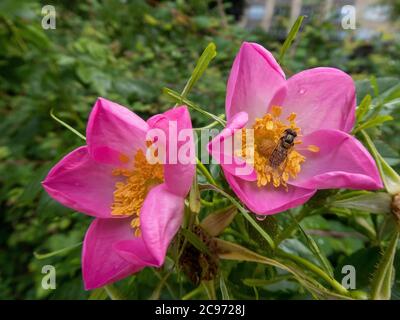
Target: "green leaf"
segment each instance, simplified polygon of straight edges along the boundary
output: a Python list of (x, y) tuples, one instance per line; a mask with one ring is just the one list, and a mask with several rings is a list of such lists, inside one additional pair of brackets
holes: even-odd
[[(397, 144), (397, 142), (387, 141), (390, 139), (385, 139), (385, 141), (379, 140), (375, 140), (374, 142), (377, 149), (382, 156), (386, 160), (389, 165), (393, 167), (399, 164), (400, 164), (400, 153), (395, 149)], [(392, 146), (388, 144), (391, 142)], [(400, 142), (400, 138), (398, 141)]]
[(293, 277), (291, 276), (286, 275), (282, 275), (280, 276), (275, 276), (274, 278), (270, 279), (261, 279), (247, 278), (242, 280), (243, 283), (248, 286), (252, 287), (256, 286), (257, 287), (262, 287), (277, 283), (277, 282), (284, 281), (289, 279), (293, 279)]
[(379, 96), (379, 87), (378, 82), (375, 76), (373, 74), (370, 78), (371, 87), (372, 87), (374, 94), (375, 97)]
[(204, 280), (201, 282), (203, 287), (204, 288), (206, 293), (209, 300), (216, 300), (216, 295), (214, 283), (214, 280), (207, 280), (209, 281)]
[(47, 259), (48, 258), (59, 255), (65, 253), (82, 245), (82, 242), (63, 248), (59, 250), (54, 251), (49, 253), (42, 254), (35, 252), (34, 253), (35, 258), (39, 260)]
[(225, 281), (223, 275), (221, 275), (220, 278), (220, 287), (222, 298), (222, 300), (230, 300), (230, 298), (228, 290), (226, 286)]
[(196, 296), (199, 295), (204, 292), (204, 286), (201, 284), (196, 288), (183, 296), (181, 299), (182, 300), (187, 300), (191, 299)]
[(265, 257), (241, 246), (237, 244), (219, 239), (216, 239), (220, 259), (239, 261), (255, 262), (272, 266), (285, 270), (290, 273), (306, 288), (312, 293), (324, 298), (345, 299), (351, 299), (350, 297), (332, 292), (324, 287), (316, 280), (305, 273), (304, 273), (302, 269), (289, 262), (282, 261)]
[(152, 26), (156, 26), (159, 25), (160, 22), (156, 18), (151, 15), (146, 13), (146, 14), (143, 15), (143, 18), (144, 22)]
[(126, 300), (126, 298), (124, 296), (114, 285), (110, 284), (103, 287), (106, 292), (111, 300)]
[(283, 258), (294, 262), (298, 265), (304, 268), (304, 267), (310, 271), (319, 276), (332, 286), (338, 293), (348, 296), (349, 294), (348, 290), (335, 280), (334, 277), (324, 272), (324, 270), (320, 269), (320, 268), (309, 261), (297, 255), (288, 253), (281, 250), (277, 250), (277, 253), (280, 258)]
[(366, 237), (373, 241), (377, 238), (376, 230), (373, 224), (369, 222), (366, 218), (367, 217), (357, 216), (353, 215), (353, 219), (348, 220), (349, 226), (350, 226)]
[(377, 300), (386, 300), (390, 299), (391, 295), (392, 279), (394, 271), (393, 263), (396, 251), (399, 236), (399, 232), (397, 230), (393, 235), (386, 250), (383, 255), (375, 273), (371, 285), (371, 295), (372, 299)]
[[(151, 269), (159, 280), (158, 284), (157, 285), (148, 299), (149, 300), (159, 300), (164, 286), (167, 288), (170, 294), (173, 299), (177, 299), (172, 289), (169, 285), (167, 281), (169, 277), (170, 277), (172, 273), (172, 269), (162, 277), (161, 276), (159, 270), (153, 268)], [(166, 264), (164, 264), (164, 269), (167, 269)]]
[(188, 241), (197, 249), (203, 253), (208, 254), (210, 254), (210, 252), (208, 248), (199, 238), (199, 237), (189, 230), (187, 229), (181, 229), (182, 234), (183, 234)]
[(344, 257), (337, 262), (339, 262), (335, 269), (335, 274), (337, 278), (341, 278), (345, 275), (342, 272), (344, 266), (349, 265), (354, 266), (356, 273), (356, 287), (360, 289), (364, 289), (369, 287), (371, 280), (371, 276), (375, 270), (381, 256), (378, 247), (374, 246), (370, 247), (363, 247), (349, 255), (343, 256)]
[(23, 37), (30, 42), (38, 47), (46, 48), (50, 46), (52, 44), (46, 33), (45, 33), (43, 29), (39, 28), (37, 28), (37, 25), (24, 25), (22, 29)]
[(347, 191), (344, 193), (340, 193), (335, 195), (333, 200), (331, 201), (336, 201), (343, 200), (358, 196), (363, 195), (369, 194), (369, 191), (361, 190), (349, 190), (351, 191)]
[(94, 290), (92, 290), (90, 295), (88, 299), (91, 300), (106, 300), (108, 297), (108, 295), (104, 288), (99, 288)]
[(367, 94), (363, 99), (356, 111), (356, 117), (358, 122), (360, 122), (368, 111), (370, 107), (372, 99), (371, 95)]
[(382, 99), (382, 100), (385, 105), (391, 102), (392, 101), (398, 100), (400, 97), (400, 84), (398, 83), (395, 85), (394, 85), (388, 89), (384, 92), (380, 94), (379, 98)]
[(365, 131), (361, 131), (366, 143), (372, 154), (375, 160), (379, 170), (382, 179), (386, 189), (389, 194), (394, 195), (400, 193), (400, 177), (393, 168), (391, 168), (387, 162), (383, 158), (379, 153), (371, 139)]
[[(362, 101), (363, 98), (368, 94), (374, 97), (372, 103), (377, 102), (383, 97), (387, 96), (392, 89), (398, 85), (398, 78), (394, 77), (380, 77), (375, 79), (375, 82), (370, 79), (355, 80), (356, 87), (357, 101)], [(380, 94), (378, 98), (375, 94), (378, 87), (379, 87)]]
[(333, 277), (333, 270), (331, 265), (327, 258), (323, 254), (318, 246), (312, 237), (308, 235), (302, 227), (297, 221), (296, 218), (291, 215), (290, 215), (295, 222), (296, 220), (299, 229), (306, 240), (309, 248), (314, 255), (319, 261), (326, 272), (332, 277)]
[(279, 64), (283, 64), (283, 59), (287, 50), (288, 50), (295, 38), (300, 28), (305, 17), (306, 16), (299, 16), (291, 28), (287, 37), (281, 48), (278, 60)]
[(194, 69), (192, 74), (185, 86), (182, 92), (182, 97), (187, 97), (187, 96), (189, 92), (205, 71), (207, 68), (212, 59), (214, 59), (217, 53), (215, 44), (211, 42), (208, 45), (198, 60), (195, 68)]
[(43, 190), (40, 182), (41, 182), (48, 172), (50, 168), (46, 165), (41, 168), (38, 169), (34, 174), (31, 181), (29, 183), (24, 189), (23, 193), (21, 195), (18, 200), (18, 205), (32, 203), (41, 190)]
[(391, 204), (392, 198), (390, 194), (379, 192), (380, 193), (369, 192), (366, 194), (358, 195), (348, 198), (340, 200), (332, 201), (331, 206), (351, 209), (361, 210), (371, 213), (391, 213)]
[(378, 126), (384, 123), (385, 122), (393, 120), (393, 117), (389, 115), (379, 115), (361, 124), (353, 130), (353, 134), (355, 134), (360, 131), (365, 129)]
[(296, 238), (289, 238), (291, 239), (286, 239), (282, 241), (279, 245), (279, 249), (283, 250), (283, 251), (288, 253), (297, 255), (302, 257), (306, 259), (311, 262), (318, 262), (318, 260), (308, 246), (298, 239)]

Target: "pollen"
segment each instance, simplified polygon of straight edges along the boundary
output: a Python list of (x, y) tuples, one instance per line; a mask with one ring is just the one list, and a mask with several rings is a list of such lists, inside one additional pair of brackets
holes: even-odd
[(307, 148), (307, 150), (311, 151), (312, 152), (319, 152), (320, 148), (317, 146), (313, 145), (309, 145)]
[(131, 169), (119, 168), (113, 170), (113, 175), (121, 178), (121, 180), (115, 183), (115, 189), (113, 194), (114, 198), (111, 208), (111, 214), (117, 216), (128, 216), (132, 217), (131, 224), (135, 236), (140, 236), (140, 211), (146, 196), (152, 187), (162, 183), (164, 180), (164, 173), (162, 164), (158, 163), (152, 164), (147, 161), (145, 153), (140, 148), (136, 153), (133, 161), (133, 165)]
[[(299, 152), (299, 147), (302, 143), (299, 137), (301, 134), (301, 129), (296, 124), (296, 114), (292, 113), (285, 119), (281, 119), (282, 111), (282, 107), (278, 106), (272, 106), (270, 113), (265, 114), (262, 118), (257, 118), (252, 127), (254, 131), (254, 139), (246, 139), (246, 129), (242, 129), (242, 146), (241, 153), (242, 157), (246, 157), (252, 151), (254, 156), (250, 162), (254, 167), (257, 174), (257, 187), (263, 187), (270, 184), (276, 188), (283, 187), (287, 190), (287, 182), (291, 179), (295, 179), (301, 170), (301, 166), (306, 160), (305, 156)], [(293, 130), (297, 135), (291, 144), (285, 143), (284, 139), (285, 133), (288, 129)], [(319, 148), (313, 145), (309, 145), (306, 149), (312, 152), (318, 152)]]

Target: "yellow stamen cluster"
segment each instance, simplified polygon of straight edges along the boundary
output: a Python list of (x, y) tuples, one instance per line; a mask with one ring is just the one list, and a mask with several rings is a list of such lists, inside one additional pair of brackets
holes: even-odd
[(147, 161), (145, 153), (139, 149), (135, 155), (132, 169), (119, 168), (113, 170), (113, 175), (117, 176), (121, 176), (122, 179), (115, 184), (114, 199), (111, 209), (112, 215), (117, 215), (132, 216), (131, 226), (134, 230), (135, 236), (140, 236), (140, 223), (139, 214), (145, 198), (151, 188), (163, 182), (164, 178), (163, 165), (158, 163), (152, 165)]
[[(287, 181), (291, 178), (295, 178), (301, 170), (301, 164), (307, 159), (297, 151), (294, 147), (287, 149), (281, 148), (277, 150), (280, 146), (282, 137), (286, 129), (293, 129), (297, 134), (295, 141), (296, 145), (301, 144), (299, 137), (300, 130), (295, 123), (296, 116), (295, 112), (289, 115), (284, 122), (279, 119), (282, 112), (282, 108), (278, 106), (273, 106), (270, 113), (268, 113), (262, 118), (257, 118), (252, 127), (254, 131), (254, 139), (253, 143), (246, 145), (245, 129), (242, 136), (242, 156), (250, 154), (247, 148), (251, 148), (254, 153), (253, 165), (257, 174), (257, 184), (259, 188), (271, 183), (277, 188), (281, 186), (287, 188)], [(281, 163), (276, 167), (270, 166), (270, 159), (274, 151), (279, 152)], [(312, 146), (316, 153), (316, 146)]]

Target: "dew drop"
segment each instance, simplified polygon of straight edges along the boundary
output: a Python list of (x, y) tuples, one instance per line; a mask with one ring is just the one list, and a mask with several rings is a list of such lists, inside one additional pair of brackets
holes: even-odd
[(303, 94), (307, 91), (303, 88), (302, 88), (299, 90), (299, 94)]
[(266, 215), (256, 215), (256, 219), (260, 221), (264, 221), (266, 219)]

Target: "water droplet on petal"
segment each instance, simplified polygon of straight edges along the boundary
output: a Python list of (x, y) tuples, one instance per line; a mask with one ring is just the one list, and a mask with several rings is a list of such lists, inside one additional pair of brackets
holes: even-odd
[(266, 219), (266, 215), (256, 215), (256, 219), (260, 221), (264, 221)]
[(303, 88), (302, 88), (299, 90), (299, 94), (303, 94), (307, 91)]

